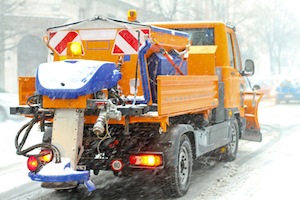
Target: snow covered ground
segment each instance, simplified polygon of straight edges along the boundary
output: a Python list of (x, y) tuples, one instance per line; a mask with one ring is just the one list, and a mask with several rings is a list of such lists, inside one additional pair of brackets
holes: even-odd
[(262, 125), (263, 139), (263, 143), (255, 143), (244, 141), (240, 141), (239, 154), (237, 160), (227, 165), (228, 169), (227, 174), (218, 179), (205, 191), (196, 199), (215, 200), (263, 200), (267, 199), (278, 200), (284, 199), (289, 200), (296, 200), (300, 199), (300, 195), (298, 189), (298, 181), (300, 178), (300, 161), (298, 152), (300, 137), (300, 104), (293, 103), (291, 104), (284, 104), (275, 106), (267, 102), (262, 103), (263, 109), (260, 113), (260, 122)]

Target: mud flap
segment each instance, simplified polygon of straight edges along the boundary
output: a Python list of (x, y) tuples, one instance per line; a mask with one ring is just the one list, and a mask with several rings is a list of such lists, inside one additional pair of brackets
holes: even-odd
[(245, 130), (245, 131), (241, 138), (242, 139), (251, 141), (260, 142), (262, 141), (262, 135), (260, 131), (261, 130)]

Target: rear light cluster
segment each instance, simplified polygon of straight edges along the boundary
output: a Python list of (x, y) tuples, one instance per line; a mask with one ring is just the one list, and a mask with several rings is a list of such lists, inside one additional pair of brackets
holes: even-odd
[(53, 159), (53, 152), (49, 150), (43, 150), (40, 152), (40, 156), (30, 156), (27, 161), (27, 166), (30, 171), (33, 172), (37, 171), (41, 166), (52, 161)]
[[(163, 166), (163, 158), (161, 154), (152, 154), (145, 153), (141, 154), (134, 154), (129, 156), (129, 161), (130, 167), (139, 168), (152, 168), (159, 167)], [(111, 169), (115, 172), (120, 172), (124, 168), (124, 164), (122, 160), (123, 159), (113, 159), (110, 164)]]
[(163, 162), (163, 160), (162, 155), (156, 154), (140, 154), (138, 155), (131, 155), (129, 158), (129, 162), (131, 166), (151, 167), (155, 167), (162, 166)]

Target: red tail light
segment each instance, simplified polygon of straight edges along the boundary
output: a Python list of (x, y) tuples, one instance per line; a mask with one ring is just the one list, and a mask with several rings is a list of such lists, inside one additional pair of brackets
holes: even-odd
[(40, 164), (40, 163), (37, 157), (33, 156), (30, 156), (27, 161), (27, 166), (30, 171), (32, 171), (32, 172), (37, 170)]
[(44, 163), (48, 163), (52, 161), (53, 159), (53, 155), (52, 151), (48, 150), (42, 150), (40, 153), (42, 156), (39, 157), (40, 161)]
[(161, 166), (163, 162), (162, 155), (152, 154), (145, 154), (141, 155), (131, 155), (129, 159), (130, 165), (139, 166), (156, 167)]

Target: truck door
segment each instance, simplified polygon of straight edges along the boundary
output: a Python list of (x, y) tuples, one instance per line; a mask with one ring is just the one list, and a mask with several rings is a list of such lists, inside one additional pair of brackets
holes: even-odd
[(262, 97), (262, 93), (259, 93), (252, 89), (247, 77), (247, 73), (243, 73), (244, 70), (242, 66), (240, 53), (237, 39), (235, 34), (233, 30), (229, 29), (228, 33), (227, 38), (231, 43), (232, 52), (230, 53), (231, 50), (229, 49), (229, 56), (231, 57), (230, 64), (234, 66), (234, 68), (238, 71), (239, 79), (238, 83), (240, 92), (240, 115), (246, 119), (246, 127), (244, 132), (242, 135), (242, 139), (260, 142), (262, 139), (262, 135), (260, 131), (260, 126), (258, 120), (258, 106), (260, 101)]

